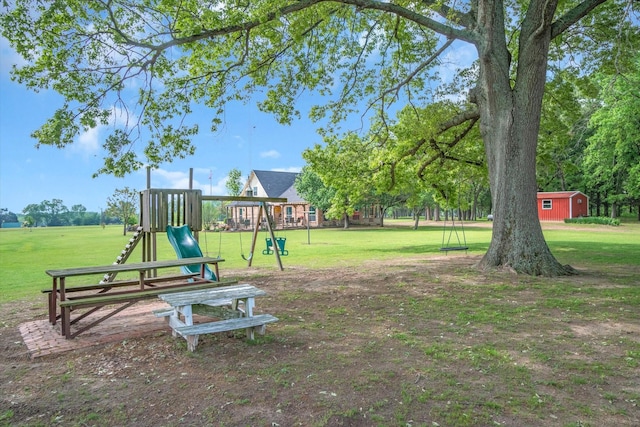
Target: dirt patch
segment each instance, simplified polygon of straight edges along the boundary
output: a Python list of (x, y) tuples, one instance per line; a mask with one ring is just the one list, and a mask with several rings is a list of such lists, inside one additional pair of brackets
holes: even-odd
[[(0, 371), (0, 425), (106, 425), (167, 426), (179, 425), (262, 426), (301, 426), (566, 425), (628, 426), (640, 424), (639, 321), (634, 297), (627, 295), (628, 303), (612, 300), (612, 287), (625, 288), (615, 276), (588, 274), (551, 281), (496, 272), (480, 274), (472, 266), (477, 258), (463, 255), (407, 258), (325, 270), (287, 268), (284, 272), (256, 269), (224, 272), (267, 291), (268, 295), (257, 300), (256, 313), (271, 313), (281, 320), (267, 327), (267, 335), (249, 343), (240, 333), (201, 336), (196, 353), (188, 353), (183, 339), (173, 338), (167, 328), (31, 360), (19, 331), (19, 324), (46, 318), (45, 299), (1, 305), (0, 351), (4, 362)], [(568, 292), (557, 297), (546, 285)], [(595, 294), (603, 288), (609, 300)]]

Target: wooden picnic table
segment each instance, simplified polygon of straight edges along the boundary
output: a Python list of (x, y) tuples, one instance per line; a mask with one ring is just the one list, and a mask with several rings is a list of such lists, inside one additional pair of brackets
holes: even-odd
[[(187, 341), (188, 350), (194, 352), (197, 345), (199, 335), (241, 329), (246, 329), (247, 338), (254, 339), (254, 331), (264, 334), (266, 324), (277, 321), (277, 318), (269, 314), (254, 315), (255, 297), (266, 295), (265, 291), (248, 284), (237, 285), (164, 294), (157, 296), (168, 304), (170, 308), (153, 311), (157, 317), (166, 317), (171, 328), (173, 336), (183, 336)], [(219, 312), (215, 315), (216, 319), (209, 322), (195, 324), (193, 317), (195, 305), (204, 305), (214, 307), (228, 306), (228, 312), (224, 315)]]
[[(91, 325), (92, 326), (139, 300), (157, 296), (158, 291), (162, 289), (160, 285), (169, 281), (174, 289), (178, 285), (188, 286), (215, 282), (204, 279), (205, 267), (208, 263), (214, 266), (215, 276), (220, 280), (218, 264), (225, 259), (209, 257), (196, 257), (179, 259), (119, 264), (46, 270), (46, 274), (52, 278), (52, 284), (51, 291), (45, 290), (50, 294), (48, 302), (49, 322), (54, 325), (59, 317), (62, 323), (61, 333), (68, 338), (72, 338), (69, 328), (71, 322), (69, 316), (72, 309), (90, 306), (96, 307), (92, 312), (112, 302), (117, 303), (129, 303), (125, 307), (113, 312)], [(123, 273), (126, 272), (138, 272), (138, 278), (134, 280), (101, 283), (67, 288), (66, 279), (70, 277), (86, 276), (110, 273)], [(177, 276), (159, 277), (147, 277), (148, 272), (160, 269), (181, 267), (189, 265), (200, 265), (200, 274), (186, 274)], [(67, 294), (73, 291), (98, 291), (89, 295), (84, 294), (70, 298)], [(123, 285), (135, 288), (123, 291), (107, 292)]]

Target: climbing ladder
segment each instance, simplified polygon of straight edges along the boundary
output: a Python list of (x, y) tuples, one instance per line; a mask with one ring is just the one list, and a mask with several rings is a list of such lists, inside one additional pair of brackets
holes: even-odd
[[(124, 249), (118, 257), (117, 257), (115, 262), (112, 263), (115, 265), (124, 264), (128, 258), (135, 248), (138, 243), (141, 239), (143, 235), (143, 226), (138, 226), (136, 230)], [(116, 278), (117, 272), (105, 274), (100, 282), (102, 284), (111, 282)]]

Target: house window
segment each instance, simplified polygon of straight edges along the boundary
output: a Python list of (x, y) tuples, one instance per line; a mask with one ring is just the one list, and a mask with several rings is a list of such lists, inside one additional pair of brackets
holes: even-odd
[(256, 186), (254, 187), (253, 188), (253, 196), (256, 197), (258, 196), (258, 187)]
[(577, 203), (580, 204), (584, 203), (583, 202), (583, 200), (581, 199), (577, 199)]
[(308, 216), (308, 220), (311, 222), (315, 222), (316, 220), (316, 208), (312, 206), (309, 209)]
[(550, 199), (543, 199), (542, 202), (542, 209), (545, 210), (551, 210), (552, 208), (552, 200)]

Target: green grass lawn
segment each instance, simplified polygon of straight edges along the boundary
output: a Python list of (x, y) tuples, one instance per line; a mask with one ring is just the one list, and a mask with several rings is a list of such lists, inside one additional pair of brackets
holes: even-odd
[[(50, 285), (44, 270), (107, 264), (113, 263), (132, 235), (123, 236), (121, 226), (97, 227), (57, 227), (26, 229), (0, 229), (0, 302), (37, 296), (40, 290)], [(307, 268), (358, 265), (367, 260), (382, 260), (405, 256), (428, 255), (443, 255), (439, 248), (449, 239), (450, 230), (444, 231), (441, 223), (429, 222), (414, 230), (404, 221), (387, 220), (384, 228), (356, 227), (346, 230), (340, 228), (287, 230), (276, 232), (278, 237), (285, 237), (289, 256), (282, 258), (284, 266), (303, 266)], [(633, 265), (640, 263), (640, 223), (627, 222), (620, 226), (543, 224), (546, 239), (551, 249), (561, 263), (575, 266), (606, 269), (610, 266)], [(237, 269), (247, 266), (241, 255), (248, 257), (251, 250), (251, 232), (208, 232), (201, 233), (200, 244), (205, 255), (222, 257), (226, 260), (221, 266), (222, 275), (225, 269)], [(486, 222), (468, 223), (464, 228), (464, 237), (469, 248), (468, 254), (482, 255), (487, 249), (491, 238), (491, 229)], [(275, 257), (262, 255), (267, 234), (260, 232), (253, 257), (253, 268), (277, 271)], [(176, 256), (163, 233), (157, 235), (158, 247), (158, 259), (172, 259)], [(129, 261), (133, 262), (141, 260), (140, 249), (136, 248)], [(452, 234), (449, 245), (458, 245), (456, 235)], [(462, 230), (458, 229), (458, 238), (463, 239)], [(448, 256), (455, 256), (460, 252), (453, 252)]]
[[(494, 425), (587, 426), (638, 426), (640, 344), (638, 340), (640, 293), (638, 278), (640, 262), (640, 223), (624, 222), (621, 226), (542, 224), (547, 242), (559, 261), (583, 271), (583, 275), (550, 278), (475, 271), (462, 252), (442, 253), (443, 225), (430, 222), (413, 231), (406, 221), (388, 221), (384, 228), (323, 229), (280, 232), (291, 255), (282, 258), (286, 271), (279, 272), (274, 257), (261, 255), (266, 235), (261, 232), (250, 272), (240, 254), (249, 255), (251, 233), (207, 233), (201, 236), (202, 251), (227, 259), (220, 269), (232, 276), (247, 270), (247, 277), (267, 286), (271, 295), (260, 301), (260, 307), (281, 319), (263, 336), (245, 345), (218, 334), (204, 336), (196, 354), (186, 354), (184, 342), (163, 334), (141, 339), (130, 339), (86, 353), (42, 360), (36, 367), (26, 359), (16, 331), (5, 330), (4, 355), (11, 355), (10, 369), (0, 370), (0, 396), (24, 401), (0, 412), (0, 425), (69, 425), (124, 425), (128, 421), (155, 415), (154, 425), (166, 425), (176, 412), (185, 415), (184, 425), (240, 425), (270, 425), (274, 416), (287, 420), (279, 425), (487, 426)], [(0, 231), (0, 300), (5, 313), (21, 312), (20, 319), (46, 315), (45, 299), (39, 290), (51, 286), (45, 269), (112, 263), (130, 238), (115, 227), (44, 228)], [(487, 248), (491, 237), (490, 223), (465, 223), (465, 236), (471, 254), (479, 258)], [(164, 235), (158, 234), (159, 259), (176, 258)], [(34, 423), (29, 406), (49, 415)], [(101, 374), (96, 366), (119, 367), (120, 373)], [(159, 399), (151, 411), (145, 404), (150, 394)], [(17, 320), (7, 315), (0, 326), (13, 327)], [(246, 415), (248, 406), (266, 409)], [(136, 404), (121, 405), (124, 398)]]

